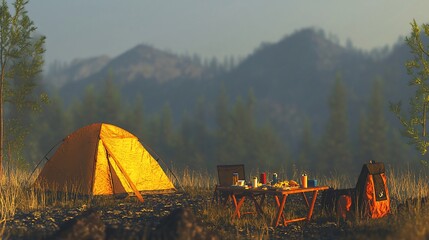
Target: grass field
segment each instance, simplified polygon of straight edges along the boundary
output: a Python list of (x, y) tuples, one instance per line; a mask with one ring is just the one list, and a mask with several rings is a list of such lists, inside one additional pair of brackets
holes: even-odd
[[(353, 219), (344, 223), (339, 223), (335, 217), (322, 214), (316, 215), (313, 220), (316, 224), (325, 224), (329, 222), (344, 226), (348, 232), (354, 233), (352, 239), (426, 239), (429, 235), (429, 209), (423, 201), (428, 194), (429, 180), (426, 174), (413, 172), (409, 170), (403, 170), (387, 169), (388, 184), (391, 200), (391, 214), (386, 218), (371, 220)], [(90, 206), (94, 204), (109, 204), (109, 202), (95, 201), (88, 197), (79, 197), (71, 190), (69, 194), (62, 194), (48, 193), (32, 186), (33, 179), (29, 179), (30, 173), (14, 169), (2, 178), (0, 184), (0, 233), (2, 237), (5, 230), (5, 224), (18, 211), (29, 211), (37, 209), (41, 211), (48, 206), (58, 206), (66, 208), (76, 206)], [(251, 239), (269, 239), (270, 234), (274, 231), (269, 224), (273, 219), (275, 213), (273, 208), (265, 207), (264, 211), (267, 213), (264, 220), (258, 218), (244, 217), (239, 220), (231, 219), (230, 208), (225, 211), (219, 211), (219, 206), (211, 201), (206, 201), (197, 217), (207, 224), (209, 229), (227, 238), (233, 239), (245, 236), (251, 236)], [(184, 189), (193, 198), (202, 197), (202, 199), (210, 199), (213, 193), (213, 188), (217, 182), (215, 174), (203, 171), (199, 172), (186, 169), (181, 171), (175, 170), (174, 174), (177, 178), (170, 176), (179, 190)], [(335, 188), (350, 188), (355, 184), (356, 180), (349, 177), (336, 174), (329, 176), (317, 176), (319, 184), (331, 186)], [(289, 179), (298, 179), (297, 175), (293, 174)], [(347, 233), (340, 238), (349, 238)]]

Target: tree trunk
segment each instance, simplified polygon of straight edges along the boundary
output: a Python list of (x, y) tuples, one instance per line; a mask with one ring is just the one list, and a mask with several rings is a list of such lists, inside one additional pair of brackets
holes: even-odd
[[(5, 77), (5, 66), (4, 62), (2, 62), (1, 70), (0, 87), (0, 180), (2, 179), (3, 175), (3, 154), (4, 138), (4, 132), (3, 109), (3, 85)], [(4, 60), (2, 58), (1, 61), (3, 61)]]

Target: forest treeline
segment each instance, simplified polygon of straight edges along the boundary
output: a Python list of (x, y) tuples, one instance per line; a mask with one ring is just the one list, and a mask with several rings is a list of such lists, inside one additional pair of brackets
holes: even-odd
[[(366, 54), (353, 48), (351, 42), (344, 47), (326, 37), (325, 33), (311, 28), (300, 30), (274, 44), (264, 44), (238, 64), (234, 58), (227, 58), (222, 65), (215, 59), (203, 62), (197, 57), (182, 57), (141, 44), (112, 59), (101, 57), (83, 60), (65, 67), (57, 66), (52, 74), (42, 75), (45, 36), (34, 39), (30, 35), (37, 29), (29, 19), (25, 10), (26, 1), (16, 1), (13, 18), (5, 1), (0, 8), (4, 20), (2, 24), (1, 58), (0, 141), (0, 173), (4, 162), (8, 169), (13, 165), (31, 168), (49, 159), (63, 138), (79, 128), (98, 122), (114, 124), (127, 130), (139, 137), (143, 144), (157, 152), (164, 162), (174, 167), (213, 170), (217, 164), (244, 163), (247, 169), (274, 170), (283, 169), (289, 171), (297, 169), (311, 173), (324, 174), (335, 171), (358, 173), (362, 163), (372, 160), (399, 166), (419, 162), (415, 151), (405, 144), (398, 130), (402, 124), (411, 138), (411, 143), (426, 151), (429, 142), (426, 138), (426, 114), (429, 98), (420, 94), (411, 106), (412, 116), (409, 122), (401, 115), (400, 106), (396, 105), (396, 125), (391, 127), (393, 115), (387, 117), (388, 107), (384, 95), (384, 90), (389, 98), (401, 99), (410, 95), (402, 86), (405, 78), (403, 69), (404, 59), (411, 57), (409, 49), (402, 45), (373, 54)], [(420, 72), (419, 67), (428, 65), (422, 47), (415, 21), (412, 29), (417, 44), (406, 38), (413, 52), (422, 58), (406, 66), (417, 68), (415, 83), (425, 87), (416, 93), (425, 93), (429, 87), (421, 84), (421, 77), (427, 80), (426, 69)], [(382, 76), (389, 82), (385, 86), (380, 79), (370, 81), (374, 76)], [(339, 70), (344, 75), (335, 77)], [(422, 117), (414, 117), (422, 111)], [(49, 98), (43, 89), (49, 92)]]
[(40, 160), (43, 164), (54, 152), (47, 152), (60, 143), (62, 139), (77, 129), (93, 123), (101, 122), (114, 124), (127, 130), (136, 135), (145, 146), (154, 150), (167, 165), (179, 169), (187, 168), (212, 171), (219, 164), (244, 163), (248, 169), (271, 171), (281, 169), (288, 172), (298, 169), (315, 174), (328, 174), (336, 171), (358, 173), (363, 163), (374, 160), (397, 166), (408, 166), (419, 162), (412, 159), (418, 157), (411, 148), (405, 144), (397, 127), (390, 126), (386, 118), (387, 101), (383, 97), (383, 82), (379, 79), (374, 81), (366, 110), (361, 112), (357, 125), (352, 125), (349, 116), (347, 89), (339, 75), (326, 102), (321, 102), (319, 107), (329, 109), (329, 116), (322, 134), (313, 134), (312, 122), (320, 119), (307, 119), (302, 122), (301, 137), (294, 139), (283, 139), (269, 121), (261, 121), (256, 110), (258, 100), (250, 88), (247, 95), (234, 98), (228, 94), (228, 89), (222, 88), (215, 102), (207, 102), (203, 95), (199, 97), (191, 111), (184, 112), (180, 121), (173, 121), (171, 106), (167, 103), (155, 114), (146, 115), (141, 96), (137, 96), (133, 102), (123, 101), (119, 87), (110, 79), (105, 80), (101, 87), (88, 86), (83, 97), (66, 106), (61, 102), (60, 97), (51, 96), (51, 101), (38, 116), (27, 119), (33, 124), (23, 152), (26, 160), (23, 164), (32, 169)]

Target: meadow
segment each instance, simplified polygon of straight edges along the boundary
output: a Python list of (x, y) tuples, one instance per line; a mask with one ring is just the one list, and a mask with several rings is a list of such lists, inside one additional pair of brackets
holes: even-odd
[[(320, 203), (316, 208), (312, 221), (308, 223), (303, 222), (290, 224), (286, 227), (272, 228), (271, 223), (275, 214), (274, 209), (264, 205), (265, 216), (261, 218), (244, 216), (239, 220), (231, 218), (231, 207), (220, 208), (218, 204), (212, 201), (214, 187), (217, 182), (217, 175), (206, 171), (180, 170), (173, 170), (174, 175), (169, 175), (180, 193), (179, 198), (185, 203), (166, 203), (167, 208), (160, 208), (159, 204), (151, 209), (149, 200), (138, 216), (127, 216), (134, 222), (144, 219), (146, 213), (152, 213), (151, 218), (158, 222), (157, 218), (165, 217), (176, 206), (188, 205), (194, 210), (196, 217), (208, 231), (214, 232), (224, 239), (374, 239), (427, 239), (429, 235), (429, 209), (425, 202), (428, 192), (429, 178), (425, 171), (417, 172), (406, 169), (399, 170), (387, 167), (388, 186), (391, 199), (391, 212), (388, 216), (381, 219), (350, 219), (343, 221), (320, 210)], [(3, 239), (26, 239), (14, 232), (14, 222), (20, 222), (19, 216), (35, 216), (42, 219), (45, 211), (54, 211), (51, 209), (81, 209), (85, 208), (108, 209), (104, 211), (105, 217), (110, 214), (123, 215), (132, 214), (132, 210), (122, 212), (114, 210), (124, 206), (123, 200), (114, 198), (98, 199), (77, 195), (71, 189), (69, 194), (48, 192), (32, 186), (34, 179), (30, 179), (30, 173), (16, 169), (8, 172), (1, 180), (0, 187), (0, 234)], [(354, 187), (356, 180), (351, 177), (334, 173), (328, 176), (317, 176), (320, 185), (327, 185), (337, 189)], [(70, 218), (70, 213), (67, 217), (55, 219), (52, 230), (59, 227), (64, 220)], [(298, 171), (289, 177), (280, 172), (278, 176), (283, 176), (288, 179), (298, 179)], [(159, 197), (169, 202), (175, 197)], [(138, 206), (138, 201), (132, 201), (128, 204)], [(27, 231), (38, 233), (36, 227)], [(80, 211), (69, 211), (77, 215)], [(46, 231), (40, 236), (46, 236)], [(255, 171), (249, 175), (259, 173)], [(295, 210), (300, 211), (298, 205)], [(157, 209), (162, 212), (157, 213)], [(144, 196), (149, 199), (148, 195)]]

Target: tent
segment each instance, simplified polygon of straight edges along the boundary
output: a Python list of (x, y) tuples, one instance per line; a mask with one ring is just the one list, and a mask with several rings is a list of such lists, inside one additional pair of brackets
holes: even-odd
[(137, 137), (125, 130), (113, 125), (102, 123), (95, 123), (77, 130), (65, 138), (54, 154), (47, 162), (37, 178), (35, 183), (49, 190), (70, 192), (95, 195), (104, 195), (124, 193), (135, 193), (139, 200), (144, 201), (139, 191), (175, 190), (171, 181), (151, 154), (142, 146)]

